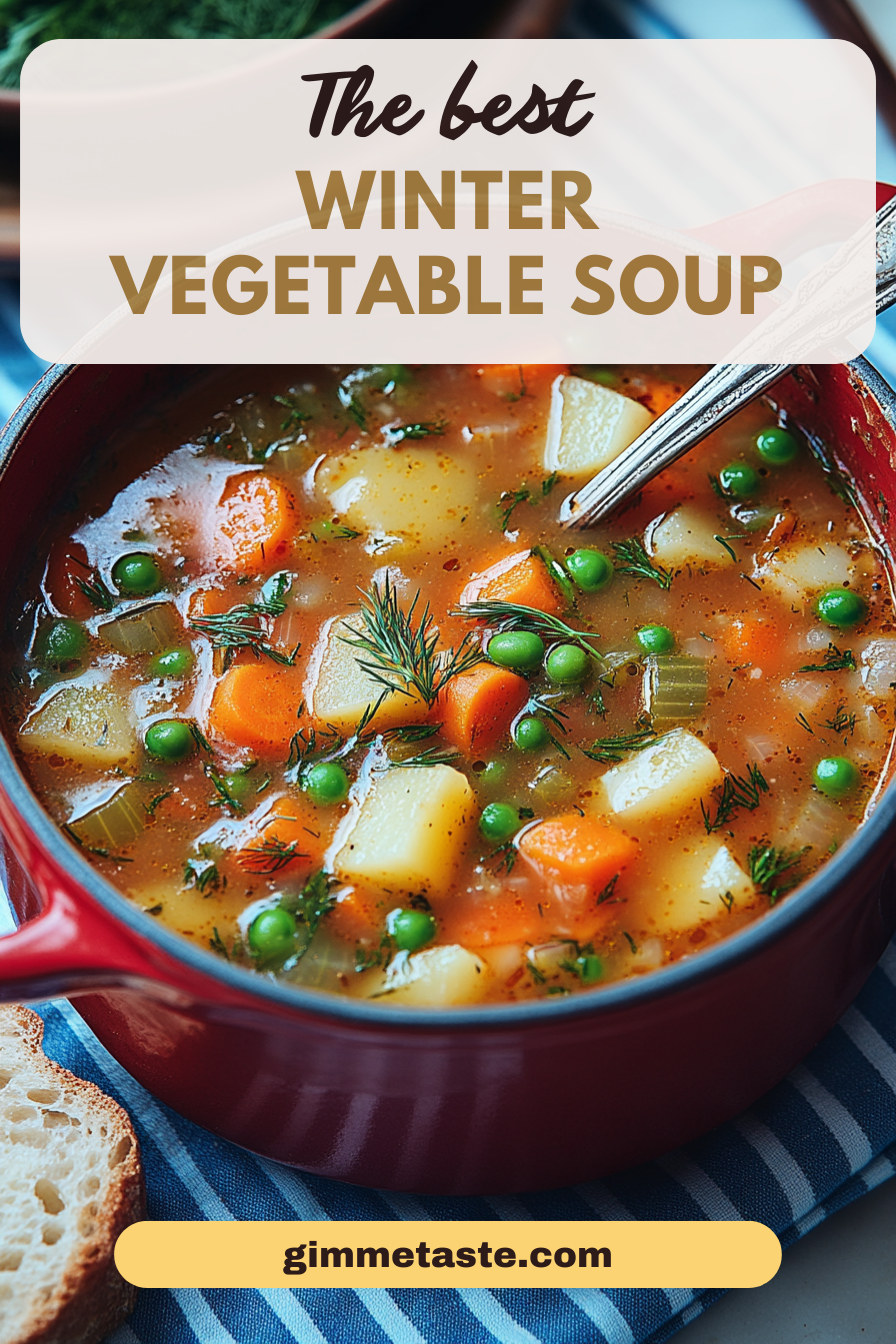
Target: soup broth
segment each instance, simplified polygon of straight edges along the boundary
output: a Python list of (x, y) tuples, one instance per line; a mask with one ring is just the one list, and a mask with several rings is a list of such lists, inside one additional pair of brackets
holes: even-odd
[(26, 773), (43, 805), (95, 866), (145, 912), (216, 955), (278, 980), (401, 1006), (521, 1000), (588, 991), (696, 954), (769, 911), (846, 841), (872, 806), (891, 746), (896, 640), (887, 571), (845, 475), (764, 402), (749, 406), (605, 523), (583, 532), (557, 522), (562, 499), (613, 457), (693, 382), (694, 368), (387, 365), (230, 373), (151, 425), (136, 426), (75, 485), (77, 504), (47, 532), (39, 572), (23, 578), (19, 621), (7, 652), (6, 705)]

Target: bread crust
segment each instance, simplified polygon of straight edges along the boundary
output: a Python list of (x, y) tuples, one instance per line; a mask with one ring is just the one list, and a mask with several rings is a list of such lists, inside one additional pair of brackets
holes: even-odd
[[(138, 1141), (127, 1113), (95, 1084), (77, 1077), (45, 1056), (42, 1047), (44, 1026), (40, 1016), (19, 1004), (0, 1005), (0, 1058), (3, 1054), (4, 1037), (18, 1037), (16, 1049), (27, 1056), (33, 1072), (62, 1091), (77, 1094), (79, 1113), (106, 1131), (101, 1140), (110, 1155), (106, 1191), (92, 1213), (82, 1210), (77, 1239), (57, 1283), (43, 1300), (35, 1303), (6, 1336), (0, 1327), (0, 1344), (97, 1344), (122, 1323), (133, 1309), (138, 1291), (121, 1277), (114, 1264), (114, 1246), (119, 1235), (127, 1226), (145, 1217), (145, 1188)], [(0, 1146), (10, 1142), (5, 1121), (0, 1121)]]

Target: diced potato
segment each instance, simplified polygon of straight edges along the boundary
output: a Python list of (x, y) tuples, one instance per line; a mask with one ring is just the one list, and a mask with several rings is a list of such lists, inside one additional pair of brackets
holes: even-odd
[(586, 477), (595, 474), (611, 462), (643, 432), (654, 417), (642, 404), (598, 384), (572, 375), (567, 375), (557, 380), (554, 387), (545, 451), (545, 465), (548, 471), (559, 471), (563, 476)]
[(104, 768), (131, 764), (137, 754), (137, 738), (125, 701), (108, 687), (76, 685), (63, 688), (41, 707), (30, 715), (19, 734), (21, 746), (25, 752), (35, 751), (47, 755), (55, 755), (89, 766)]
[(722, 770), (714, 754), (693, 733), (677, 727), (625, 762), (608, 770), (595, 785), (594, 796), (597, 807), (623, 816), (625, 821), (637, 821), (674, 812), (679, 813), (696, 807), (700, 801), (708, 799), (712, 788), (722, 782)]
[(843, 585), (852, 577), (853, 566), (849, 553), (840, 546), (826, 543), (820, 547), (816, 545), (788, 546), (756, 568), (756, 573), (766, 587), (774, 589), (786, 600), (801, 605), (806, 598), (813, 597), (826, 587)]
[(477, 479), (473, 468), (446, 453), (430, 447), (426, 452), (379, 447), (358, 449), (325, 462), (316, 475), (315, 486), (327, 499), (334, 514), (352, 528), (376, 536), (394, 536), (421, 545), (437, 544), (458, 530), (476, 507)]
[(714, 567), (734, 564), (731, 554), (715, 537), (724, 533), (717, 520), (698, 508), (686, 505), (675, 509), (652, 530), (648, 540), (648, 550), (662, 565), (673, 568), (690, 563)]
[(387, 1003), (420, 1006), (443, 1006), (467, 1004), (482, 1001), (493, 978), (489, 968), (481, 958), (459, 945), (446, 945), (429, 948), (406, 957), (399, 956), (391, 964), (376, 997)]
[[(359, 617), (337, 617), (325, 622), (309, 663), (309, 671), (305, 689), (306, 702), (313, 718), (320, 724), (331, 724), (341, 730), (348, 731), (355, 727), (365, 711), (377, 703), (385, 688), (367, 673), (357, 660), (372, 661), (361, 651), (339, 638), (363, 627)], [(417, 722), (427, 717), (428, 707), (416, 694), (409, 695), (397, 691), (388, 694), (376, 714), (374, 721), (379, 729)]]
[(695, 841), (687, 851), (667, 855), (662, 866), (662, 883), (650, 901), (650, 913), (658, 932), (676, 932), (686, 930), (725, 913), (729, 905), (732, 910), (749, 905), (756, 896), (752, 880), (734, 858), (727, 847), (714, 837), (705, 837)]
[(339, 880), (373, 885), (397, 892), (428, 891), (444, 895), (452, 885), (455, 869), (465, 845), (476, 809), (473, 791), (465, 776), (445, 764), (423, 768), (393, 769), (375, 774), (369, 789), (354, 813), (350, 813), (334, 840), (332, 867)]

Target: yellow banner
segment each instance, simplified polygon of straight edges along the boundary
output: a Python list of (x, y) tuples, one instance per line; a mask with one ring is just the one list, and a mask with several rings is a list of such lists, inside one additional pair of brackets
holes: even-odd
[(127, 1228), (116, 1243), (115, 1260), (122, 1277), (141, 1288), (403, 1287), (426, 1288), (499, 1287), (730, 1288), (759, 1286), (773, 1277), (781, 1262), (781, 1246), (775, 1234), (761, 1223), (744, 1221), (642, 1222), (561, 1221), (443, 1222), (417, 1221), (337, 1222), (145, 1222)]

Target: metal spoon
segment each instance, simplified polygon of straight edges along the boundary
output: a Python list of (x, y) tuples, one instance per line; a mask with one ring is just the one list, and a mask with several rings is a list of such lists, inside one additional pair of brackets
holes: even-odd
[[(787, 364), (724, 363), (713, 367), (608, 466), (563, 502), (560, 515), (563, 525), (571, 530), (594, 526), (664, 469), (796, 366)], [(875, 219), (876, 265), (876, 314), (896, 303), (896, 195), (878, 211)], [(807, 321), (813, 321), (813, 313), (823, 313), (829, 327), (832, 309), (829, 297), (813, 306)], [(849, 329), (850, 313), (846, 306), (838, 316), (840, 329)]]

